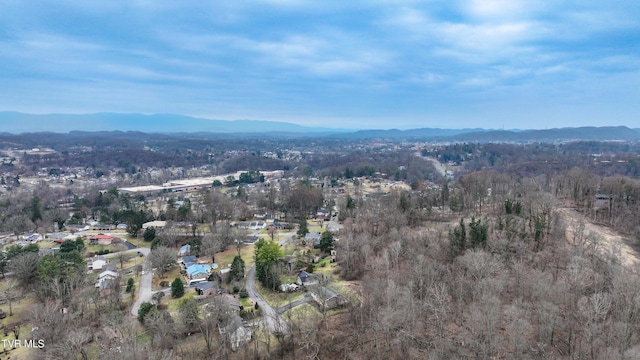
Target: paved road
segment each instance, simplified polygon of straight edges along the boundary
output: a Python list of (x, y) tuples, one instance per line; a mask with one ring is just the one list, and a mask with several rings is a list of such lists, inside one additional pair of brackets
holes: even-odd
[(252, 266), (249, 271), (246, 278), (246, 288), (250, 298), (256, 303), (258, 304), (261, 309), (264, 319), (271, 332), (277, 335), (278, 334), (288, 333), (289, 329), (286, 323), (277, 312), (276, 310), (267, 303), (257, 290), (255, 285), (256, 275), (255, 266)]
[(326, 225), (326, 230), (335, 233), (341, 230), (343, 226), (338, 222), (338, 217), (337, 215), (333, 217), (332, 218)]
[(439, 172), (441, 176), (446, 177), (452, 178), (453, 177), (451, 173), (447, 170), (444, 164), (443, 164), (435, 158), (432, 157), (422, 156), (421, 152), (416, 152), (416, 156), (421, 157), (432, 162), (436, 170)]
[(139, 285), (137, 299), (133, 306), (131, 310), (132, 315), (137, 316), (138, 314), (138, 310), (142, 302), (150, 302), (153, 293), (152, 288), (152, 280), (153, 274), (151, 270), (151, 265), (148, 259), (148, 256), (150, 252), (150, 248), (137, 248), (135, 249), (125, 251), (128, 252), (138, 252), (138, 251), (144, 255), (143, 272)]

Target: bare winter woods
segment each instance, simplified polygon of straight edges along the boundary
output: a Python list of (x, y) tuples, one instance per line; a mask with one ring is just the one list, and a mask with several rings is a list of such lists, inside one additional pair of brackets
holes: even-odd
[[(599, 177), (583, 169), (575, 168), (563, 173), (525, 178), (488, 171), (468, 173), (439, 191), (399, 193), (359, 199), (351, 217), (347, 219), (338, 247), (341, 276), (358, 281), (361, 297), (353, 300), (347, 314), (341, 317), (331, 336), (339, 340), (323, 346), (324, 354), (350, 354), (345, 358), (423, 358), (440, 359), (463, 358), (498, 358), (636, 359), (640, 357), (638, 338), (640, 327), (640, 282), (635, 269), (623, 265), (617, 246), (628, 245), (605, 242), (600, 233), (584, 231), (584, 221), (591, 221), (626, 234), (628, 239), (637, 239), (639, 229), (640, 181), (623, 176)], [(576, 218), (562, 216), (560, 210), (570, 208)]]

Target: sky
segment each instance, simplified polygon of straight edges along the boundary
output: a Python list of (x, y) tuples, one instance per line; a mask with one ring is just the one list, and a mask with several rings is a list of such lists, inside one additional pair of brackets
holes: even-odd
[(245, 119), (283, 121), (310, 126), (361, 129), (457, 128), (532, 129), (584, 126), (623, 125), (640, 128), (640, 1), (447, 0), (443, 1), (381, 0), (358, 1), (246, 0), (240, 1), (88, 0), (0, 0), (0, 110), (30, 113), (169, 113), (224, 120)]

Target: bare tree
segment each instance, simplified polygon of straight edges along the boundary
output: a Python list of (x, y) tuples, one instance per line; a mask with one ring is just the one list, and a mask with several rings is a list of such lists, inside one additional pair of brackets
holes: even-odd
[(148, 258), (151, 263), (152, 267), (157, 268), (160, 273), (160, 277), (163, 277), (166, 271), (170, 270), (176, 263), (176, 256), (175, 251), (167, 247), (160, 246), (150, 251)]
[(61, 353), (66, 354), (64, 353), (80, 354), (83, 360), (89, 360), (88, 354), (86, 348), (90, 341), (92, 337), (92, 332), (87, 328), (72, 328), (67, 334), (66, 339), (63, 343)]
[(175, 323), (168, 311), (153, 311), (147, 315), (144, 320), (144, 326), (149, 331), (152, 336), (152, 344), (155, 343), (160, 347), (168, 350), (174, 347), (177, 336)]
[(31, 252), (27, 252), (19, 255), (13, 258), (10, 263), (8, 267), (9, 272), (12, 272), (15, 277), (23, 284), (28, 286), (32, 285), (36, 277), (36, 273), (38, 265), (39, 259), (39, 254)]
[(449, 291), (445, 283), (440, 282), (429, 287), (428, 292), (428, 296), (425, 303), (431, 315), (435, 320), (439, 336), (444, 337), (448, 318), (450, 298)]
[(13, 301), (18, 297), (16, 286), (18, 281), (14, 278), (5, 281), (4, 294), (4, 298), (6, 299), (9, 306), (9, 316), (13, 316), (12, 305)]

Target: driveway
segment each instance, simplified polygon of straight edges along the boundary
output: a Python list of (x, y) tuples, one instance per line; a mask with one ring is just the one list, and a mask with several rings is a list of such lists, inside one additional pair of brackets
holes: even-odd
[(150, 252), (150, 248), (137, 248), (135, 249), (125, 251), (128, 253), (139, 252), (143, 254), (145, 259), (142, 268), (143, 269), (141, 279), (139, 285), (137, 299), (133, 305), (131, 311), (132, 315), (137, 316), (138, 314), (138, 310), (142, 302), (150, 302), (153, 293), (152, 288), (152, 280), (153, 274), (151, 270), (151, 266), (148, 260), (148, 256)]
[(276, 335), (279, 334), (288, 333), (289, 331), (287, 324), (281, 317), (276, 310), (267, 303), (257, 290), (255, 285), (256, 275), (255, 266), (252, 266), (249, 271), (246, 278), (246, 288), (250, 298), (260, 307), (265, 321), (271, 332)]
[(297, 233), (293, 232), (288, 232), (290, 233), (286, 233), (282, 234), (284, 235), (283, 238), (277, 243), (281, 246), (289, 242), (292, 242)]
[(311, 296), (305, 296), (304, 298), (291, 302), (275, 310), (279, 314), (281, 314), (295, 307), (311, 301), (312, 300)]

